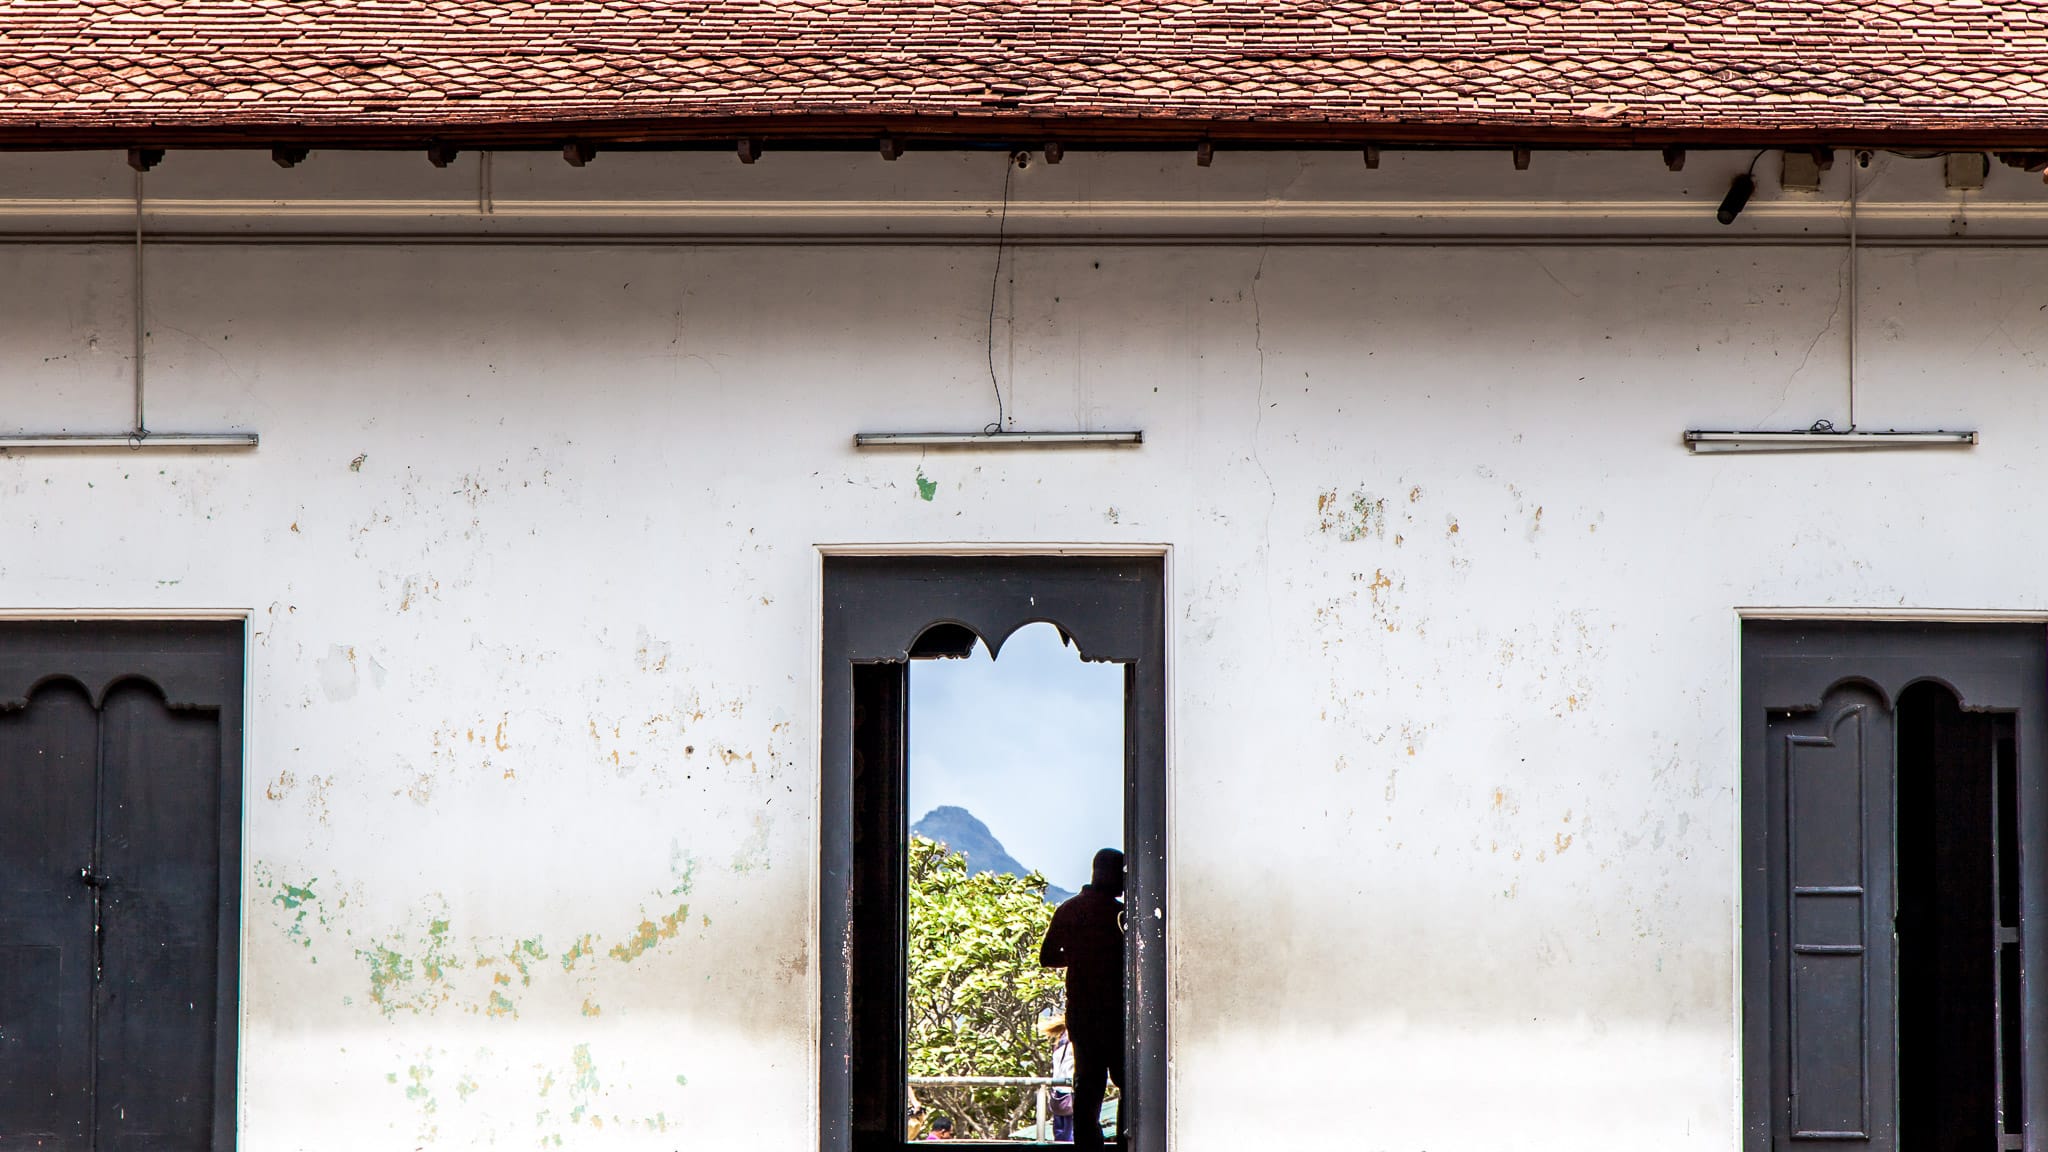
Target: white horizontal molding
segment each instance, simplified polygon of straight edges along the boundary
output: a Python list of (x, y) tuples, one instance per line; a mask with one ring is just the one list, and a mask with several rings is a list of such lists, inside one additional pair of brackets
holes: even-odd
[(22, 606), (0, 606), (0, 620), (23, 621), (135, 620), (140, 621), (223, 620), (248, 620), (256, 614), (253, 608), (186, 607)]
[(2023, 609), (1853, 606), (1798, 607), (1778, 606), (1738, 606), (1735, 610), (1738, 617), (1744, 620), (1829, 621), (1853, 621), (1864, 620), (1942, 623), (2027, 623), (2048, 621), (2048, 609), (2028, 608)]
[(821, 556), (882, 556), (886, 557), (963, 556), (1168, 556), (1173, 548), (1169, 543), (1146, 541), (1117, 542), (1105, 541), (1006, 542), (984, 542), (949, 540), (928, 541), (849, 542), (824, 542), (813, 545)]

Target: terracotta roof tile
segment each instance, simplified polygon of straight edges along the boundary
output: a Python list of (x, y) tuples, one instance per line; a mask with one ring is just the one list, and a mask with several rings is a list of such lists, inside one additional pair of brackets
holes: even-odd
[(1546, 132), (1978, 134), (2048, 138), (2048, 7), (2035, 0), (1156, 0), (518, 0), (480, 4), (445, 0), (0, 0), (0, 137), (119, 132), (415, 133), (632, 122), (686, 130), (698, 122), (874, 125), (922, 118), (1027, 119), (1039, 130), (1063, 123), (1313, 125), (1410, 135), (1437, 130), (1539, 136)]

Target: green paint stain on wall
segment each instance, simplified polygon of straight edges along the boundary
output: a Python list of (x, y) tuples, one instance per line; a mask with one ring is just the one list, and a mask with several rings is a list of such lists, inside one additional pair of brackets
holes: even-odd
[(594, 936), (586, 934), (570, 946), (561, 957), (562, 965), (565, 971), (572, 971), (578, 961), (594, 954)]
[(597, 1093), (601, 1087), (589, 1049), (589, 1044), (577, 1044), (572, 1056), (576, 1078), (571, 1087), (572, 1094), (588, 1095)]
[(533, 962), (547, 959), (547, 954), (542, 945), (539, 937), (518, 941), (507, 956), (519, 973), (523, 986), (531, 986), (532, 978), (529, 965)]
[(657, 946), (660, 941), (674, 938), (688, 918), (689, 905), (679, 906), (674, 913), (663, 916), (658, 924), (652, 920), (643, 920), (637, 927), (633, 936), (625, 942), (612, 948), (609, 955), (622, 962), (630, 962)]
[(401, 1008), (416, 1013), (433, 1011), (449, 1000), (451, 993), (447, 983), (447, 970), (464, 967), (463, 962), (452, 956), (453, 941), (448, 920), (438, 918), (430, 921), (424, 946), (414, 956), (406, 953), (414, 945), (404, 937), (356, 951), (356, 955), (368, 965), (370, 980), (370, 998), (388, 1018)]
[(428, 1081), (432, 1074), (432, 1068), (414, 1064), (408, 1068), (407, 1073), (411, 1082), (406, 1089), (407, 1099), (425, 1102), (424, 1108), (430, 1112), (434, 1106)]
[(308, 879), (304, 886), (295, 886), (287, 883), (281, 886), (281, 890), (273, 898), (273, 902), (280, 904), (286, 909), (297, 909), (303, 904), (312, 902), (318, 898), (312, 888), (319, 878)]
[(368, 962), (370, 970), (370, 999), (388, 1016), (399, 1007), (394, 995), (400, 986), (413, 980), (414, 966), (410, 959), (386, 947), (380, 945), (369, 951), (358, 950), (357, 955)]
[(923, 501), (933, 502), (937, 488), (936, 482), (926, 478), (920, 466), (914, 478), (919, 496)]
[(684, 851), (678, 842), (671, 841), (670, 867), (671, 873), (679, 882), (667, 893), (672, 896), (683, 896), (689, 894), (692, 886), (696, 864), (694, 857)]
[(675, 1075), (675, 1082), (680, 1086), (687, 1087), (688, 1082), (686, 1076), (681, 1074)]
[(602, 1090), (602, 1084), (598, 1084), (598, 1063), (590, 1057), (590, 1044), (578, 1043), (575, 1047), (575, 1054), (568, 1059), (575, 1064), (575, 1078), (569, 1081), (569, 1098), (576, 1106), (569, 1110), (569, 1123), (584, 1123), (584, 1113), (590, 1112), (590, 1097), (596, 1097)]
[[(286, 932), (288, 938), (309, 949), (312, 944), (305, 930), (309, 911), (305, 906), (318, 899), (312, 887), (317, 881), (316, 877), (307, 881), (303, 887), (284, 883), (271, 898), (271, 902), (295, 914)], [(320, 919), (325, 922), (324, 916)]]
[(420, 959), (420, 968), (427, 981), (440, 982), (445, 979), (444, 968), (462, 968), (462, 963), (450, 958), (444, 949), (448, 943), (449, 921), (445, 919), (435, 919), (430, 922), (427, 947)]

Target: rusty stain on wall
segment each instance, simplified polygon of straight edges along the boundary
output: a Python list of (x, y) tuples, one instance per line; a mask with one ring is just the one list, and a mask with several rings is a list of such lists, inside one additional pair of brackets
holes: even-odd
[(629, 938), (611, 949), (609, 953), (614, 959), (629, 963), (654, 948), (662, 941), (673, 939), (689, 918), (689, 905), (683, 904), (661, 918), (658, 924), (652, 919), (643, 919)]
[(1386, 500), (1361, 489), (1353, 491), (1348, 497), (1340, 496), (1339, 490), (1331, 489), (1318, 494), (1316, 505), (1318, 531), (1346, 542), (1355, 542), (1371, 538), (1384, 538), (1386, 531)]

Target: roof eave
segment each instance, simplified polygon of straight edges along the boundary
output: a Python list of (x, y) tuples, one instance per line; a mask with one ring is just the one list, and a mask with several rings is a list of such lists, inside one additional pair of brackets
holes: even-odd
[(0, 121), (0, 150), (41, 151), (139, 147), (231, 149), (296, 145), (334, 149), (401, 150), (438, 145), (509, 150), (555, 148), (576, 140), (598, 146), (677, 149), (727, 147), (742, 139), (790, 149), (870, 148), (880, 137), (925, 150), (1057, 144), (1070, 149), (1147, 149), (1210, 143), (1219, 147), (1272, 149), (1353, 147), (1602, 149), (1887, 148), (1923, 150), (2031, 150), (2048, 148), (2048, 115), (1977, 123), (1925, 113), (1894, 120), (1813, 118), (1783, 122), (1687, 123), (1587, 117), (1571, 123), (1502, 120), (1380, 121), (1365, 119), (1247, 119), (1188, 116), (1076, 116), (1002, 112), (988, 115), (793, 114), (632, 118), (449, 118), (378, 116), (323, 122), (137, 122)]

